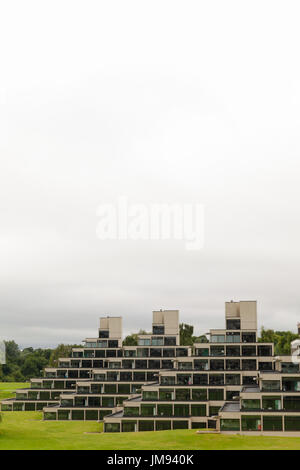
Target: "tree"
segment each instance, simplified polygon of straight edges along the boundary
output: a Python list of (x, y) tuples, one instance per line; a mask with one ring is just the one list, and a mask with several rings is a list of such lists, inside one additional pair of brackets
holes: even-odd
[(274, 343), (274, 355), (291, 355), (291, 350), (290, 346), (292, 341), (296, 339), (299, 339), (300, 335), (290, 332), (292, 331), (275, 331), (271, 329), (266, 330), (263, 326), (261, 329), (260, 338), (257, 340), (260, 342), (265, 342)]
[(138, 336), (141, 335), (145, 335), (150, 334), (152, 333), (148, 333), (144, 330), (140, 329), (138, 333), (133, 333), (130, 335), (126, 336), (122, 343), (123, 346), (137, 346), (138, 344)]
[(55, 349), (51, 351), (51, 354), (49, 360), (49, 365), (55, 368), (58, 364), (58, 359), (61, 358), (71, 357), (72, 348), (79, 347), (81, 346), (77, 345), (70, 345), (60, 344)]
[(182, 323), (179, 325), (180, 341), (180, 345), (191, 346), (193, 345), (193, 334), (194, 328), (192, 325), (184, 324), (186, 323)]

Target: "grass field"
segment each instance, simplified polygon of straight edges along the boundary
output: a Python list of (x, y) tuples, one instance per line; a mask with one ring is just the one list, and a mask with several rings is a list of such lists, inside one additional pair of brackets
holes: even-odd
[(14, 393), (16, 389), (24, 388), (28, 388), (30, 386), (29, 383), (24, 383), (6, 382), (0, 382), (0, 401), (4, 399), (14, 397), (15, 395)]
[[(200, 449), (198, 450), (261, 449), (271, 450), (280, 449), (300, 449), (300, 437), (280, 437), (202, 434), (196, 434), (195, 430), (186, 430), (134, 433), (108, 434), (102, 434), (102, 424), (94, 422), (72, 422), (42, 421), (42, 412), (2, 412), (3, 420), (0, 424), (0, 450), (9, 449), (44, 449), (74, 449), (139, 450), (143, 449), (158, 450), (184, 449), (191, 450)], [(24, 388), (25, 384), (1, 383), (0, 391), (8, 396), (13, 388)]]

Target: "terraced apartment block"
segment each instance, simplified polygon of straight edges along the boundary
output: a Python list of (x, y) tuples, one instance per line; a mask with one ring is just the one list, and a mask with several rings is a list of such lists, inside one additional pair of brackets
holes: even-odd
[(298, 342), (291, 343), (293, 356), (274, 357), (274, 344), (258, 342), (257, 333), (257, 314), (256, 301), (225, 302), (225, 328), (210, 330), (208, 342), (185, 346), (179, 344), (179, 312), (175, 310), (153, 311), (152, 333), (138, 336), (138, 346), (122, 346), (122, 317), (101, 317), (97, 338), (87, 338), (81, 348), (73, 348), (71, 358), (60, 358), (58, 368), (45, 368), (44, 377), (31, 379), (31, 388), (17, 391), (16, 398), (2, 401), (2, 410), (43, 410), (45, 420), (104, 420), (104, 432), (120, 432), (175, 429), (209, 428), (232, 432), (255, 431), (300, 431), (300, 379)]

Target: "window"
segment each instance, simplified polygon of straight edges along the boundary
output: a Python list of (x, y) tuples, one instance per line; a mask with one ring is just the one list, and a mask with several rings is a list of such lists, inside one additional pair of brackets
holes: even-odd
[(138, 348), (137, 351), (137, 357), (148, 357), (149, 355), (149, 348)]
[(86, 398), (84, 397), (79, 396), (75, 396), (75, 401), (74, 405), (78, 407), (86, 406), (87, 402), (86, 404)]
[(136, 360), (135, 363), (136, 368), (139, 369), (147, 369), (147, 361), (145, 360)]
[(157, 400), (158, 398), (158, 392), (156, 391), (143, 391), (142, 396), (143, 396), (143, 400)]
[(108, 338), (109, 336), (109, 330), (99, 330), (99, 338)]
[(176, 400), (190, 400), (190, 390), (188, 389), (176, 389), (176, 394), (175, 392)]
[(213, 370), (224, 370), (224, 360), (219, 360), (213, 359), (211, 360), (210, 361), (210, 369)]
[[(94, 380), (99, 381), (105, 381), (105, 375), (104, 373), (102, 374), (94, 374)], [(117, 375), (117, 373), (115, 372), (111, 373), (113, 372), (110, 373), (113, 374)]]
[(226, 323), (227, 324), (226, 329), (231, 330), (240, 330), (241, 328), (241, 324), (240, 319), (228, 319)]
[(12, 411), (12, 407), (13, 409), (12, 405), (8, 405), (2, 404), (1, 406), (1, 410), (4, 411)]
[(88, 406), (91, 407), (100, 407), (100, 397), (88, 397)]
[(213, 356), (224, 356), (225, 353), (224, 348), (225, 350), (224, 346), (211, 346), (210, 351), (210, 355)]
[(240, 374), (227, 374), (225, 375), (226, 381), (226, 385), (240, 385)]
[(282, 373), (292, 373), (299, 372), (299, 364), (295, 364), (291, 362), (282, 362), (281, 365), (281, 369)]
[(58, 410), (58, 420), (69, 420), (69, 411), (67, 410)]
[(124, 416), (138, 416), (139, 414), (139, 407), (126, 407), (125, 405), (124, 410)]
[(117, 393), (117, 388), (115, 384), (105, 384), (104, 387), (104, 392), (107, 393), (113, 393), (113, 394)]
[(122, 423), (122, 432), (134, 432), (136, 429), (136, 424), (137, 422), (133, 420), (127, 421), (123, 420)]
[(102, 357), (102, 358), (105, 357), (105, 351), (103, 350), (96, 350), (95, 353), (95, 357), (99, 358)]
[(105, 416), (112, 413), (112, 410), (100, 410), (99, 413), (99, 419), (102, 420), (103, 420), (104, 416)]
[[(23, 403), (19, 403), (15, 402), (14, 404), (13, 402), (13, 411), (23, 411)], [(45, 419), (56, 419), (56, 414), (57, 413), (53, 413), (55, 416), (54, 418), (49, 418), (45, 417), (48, 414), (46, 413), (45, 412), (44, 418)]]
[(240, 423), (239, 419), (221, 419), (221, 431), (240, 431)]
[(105, 432), (120, 432), (120, 423), (105, 423)]
[(141, 346), (150, 346), (151, 341), (150, 338), (139, 338), (138, 341), (138, 345)]
[(226, 334), (226, 342), (229, 343), (239, 343), (241, 341), (240, 338), (240, 333), (228, 332)]
[(150, 348), (150, 357), (161, 357), (162, 353), (161, 355), (161, 349), (159, 348)]
[(263, 380), (262, 383), (262, 391), (279, 391), (280, 389), (280, 381), (274, 380)]
[(25, 411), (35, 411), (35, 403), (25, 403)]
[(286, 416), (285, 415), (284, 420), (285, 431), (300, 431), (300, 416)]
[(226, 370), (240, 370), (240, 360), (234, 359), (229, 359), (231, 360), (226, 360)]
[(160, 360), (149, 360), (148, 365), (150, 370), (151, 369), (160, 369)]
[(191, 407), (191, 415), (194, 416), (206, 416), (206, 405), (198, 405), (192, 404)]
[(162, 376), (161, 375), (160, 380), (161, 385), (175, 385), (175, 376)]
[(242, 431), (260, 431), (261, 429), (261, 420), (260, 416), (242, 416), (241, 420), (242, 422)]
[(122, 361), (122, 368), (127, 369), (132, 369), (133, 367), (133, 360), (126, 359)]
[(118, 393), (123, 394), (123, 393), (130, 394), (130, 385), (128, 384), (119, 384), (118, 387)]
[(136, 357), (136, 350), (125, 350), (124, 352), (124, 356), (127, 357)]
[(165, 421), (156, 421), (156, 431), (165, 430), (170, 430), (171, 428), (171, 421), (167, 421), (163, 420)]
[[(210, 356), (209, 355), (209, 349), (207, 348), (197, 348), (195, 352), (197, 356), (204, 357)], [(213, 355), (212, 353), (211, 355)]]
[(72, 410), (72, 420), (84, 420), (84, 411), (78, 410)]
[(174, 416), (186, 417), (189, 416), (189, 405), (179, 405), (175, 404), (174, 407)]
[(132, 373), (130, 372), (120, 372), (120, 381), (132, 381)]
[(208, 392), (209, 400), (224, 400), (224, 393), (223, 389), (209, 389)]
[(256, 370), (256, 360), (252, 359), (243, 359), (242, 362), (242, 370)]
[(164, 344), (164, 338), (162, 337), (152, 337), (152, 345), (155, 346), (163, 346)]
[(155, 414), (155, 405), (151, 404), (143, 404), (141, 405), (140, 414), (142, 416), (154, 416)]
[(187, 357), (188, 355), (188, 349), (186, 348), (177, 348), (176, 351), (176, 357)]
[[(107, 381), (117, 381), (118, 377), (118, 372), (107, 371)], [(98, 374), (96, 380), (103, 381), (105, 381), (105, 374)], [(122, 374), (127, 374), (131, 376), (131, 373), (127, 372), (126, 372)], [(102, 379), (99, 377), (103, 377)]]
[(256, 346), (242, 346), (242, 356), (249, 356), (251, 357), (256, 356)]
[(298, 396), (284, 396), (283, 399), (283, 407), (285, 410), (292, 411), (292, 410), (296, 411), (300, 411), (300, 397)]
[(113, 407), (115, 406), (114, 399), (113, 397), (103, 397), (102, 400), (102, 407)]
[(158, 374), (154, 372), (147, 372), (146, 375), (147, 381), (158, 381)]
[(243, 376), (243, 385), (256, 385), (256, 377), (250, 376)]
[(162, 360), (162, 369), (171, 369), (175, 368), (173, 367), (174, 365), (172, 361), (170, 360)]
[(181, 370), (192, 370), (193, 368), (193, 363), (191, 362), (179, 362), (178, 365), (178, 369)]
[(212, 335), (211, 338), (211, 342), (214, 343), (224, 343), (225, 341), (225, 335)]
[(224, 375), (222, 374), (210, 374), (209, 377), (209, 385), (224, 385)]
[(241, 408), (244, 410), (260, 410), (261, 406), (260, 405), (260, 400), (258, 399), (243, 399), (241, 403)]
[(258, 369), (262, 371), (269, 371), (273, 370), (273, 363), (271, 361), (267, 362), (260, 362), (259, 360), (258, 365)]
[(195, 359), (194, 362), (194, 368), (197, 370), (207, 370), (209, 369), (208, 360)]
[(231, 401), (235, 399), (235, 397), (239, 397), (239, 391), (227, 390), (226, 393), (226, 400), (227, 400)]
[(258, 346), (258, 356), (272, 356), (272, 347), (270, 346)]
[(217, 416), (219, 412), (220, 408), (219, 406), (210, 406), (209, 409), (209, 414), (210, 418), (212, 416)]
[(108, 348), (118, 348), (118, 340), (109, 340), (108, 343)]
[(188, 421), (173, 421), (173, 430), (178, 429), (188, 429)]
[(263, 416), (263, 430), (266, 431), (281, 431), (283, 430), (282, 423), (282, 417), (280, 416)]
[(98, 420), (98, 411), (96, 410), (86, 410), (85, 415), (85, 419), (88, 420), (92, 420), (90, 421), (97, 420)]
[[(300, 378), (298, 377), (289, 377), (287, 378), (283, 377), (282, 380), (282, 385), (283, 391), (300, 391)], [(278, 385), (278, 390), (280, 389), (280, 385)], [(279, 380), (278, 383), (279, 384), (280, 384)]]
[(198, 401), (197, 400), (201, 401), (203, 400), (207, 400), (207, 389), (192, 389), (192, 400)]
[(163, 357), (175, 357), (175, 349), (167, 348), (165, 349), (163, 349)]
[(256, 333), (254, 332), (243, 332), (242, 335), (242, 342), (245, 343), (255, 343), (256, 341)]
[(167, 346), (175, 346), (176, 344), (176, 337), (165, 337), (164, 340), (164, 345)]
[(159, 389), (159, 399), (161, 400), (172, 401), (174, 398), (174, 389)]
[(196, 385), (208, 385), (208, 374), (194, 374), (193, 377), (193, 384)]
[(281, 410), (281, 400), (280, 396), (266, 396), (262, 398), (262, 408), (266, 410)]
[[(54, 412), (45, 412), (44, 415), (44, 419), (47, 420), (56, 420), (56, 413)], [(15, 408), (14, 406), (14, 410), (15, 412)]]
[(164, 335), (165, 331), (165, 329), (164, 325), (153, 325), (153, 334), (155, 334)]
[(172, 405), (166, 404), (159, 404), (157, 407), (157, 415), (160, 416), (172, 416)]
[(192, 383), (192, 376), (189, 374), (177, 374), (177, 384), (180, 385), (191, 385)]
[(139, 431), (154, 431), (154, 421), (146, 420), (148, 421), (139, 421)]

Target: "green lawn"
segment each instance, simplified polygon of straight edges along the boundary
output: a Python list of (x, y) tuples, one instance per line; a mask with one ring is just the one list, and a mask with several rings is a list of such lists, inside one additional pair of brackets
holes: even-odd
[[(209, 450), (234, 449), (264, 449), (268, 450), (283, 449), (300, 449), (300, 437), (280, 437), (200, 434), (196, 434), (195, 430), (186, 430), (151, 432), (111, 434), (100, 433), (102, 425), (95, 422), (65, 421), (42, 421), (42, 412), (2, 412), (3, 420), (0, 424), (0, 450), (9, 449), (80, 449), (133, 450), (148, 449), (152, 450), (191, 449)], [(24, 388), (25, 384), (8, 384), (0, 384), (0, 392), (7, 392), (20, 386)]]
[(0, 382), (0, 401), (7, 398), (10, 398), (15, 396), (15, 390), (17, 389), (30, 387), (29, 383), (9, 382)]

